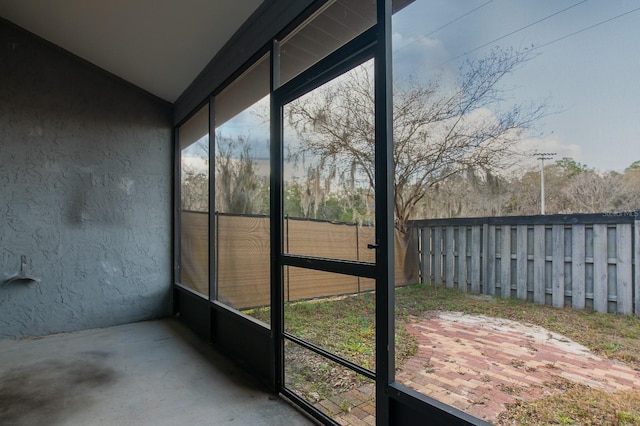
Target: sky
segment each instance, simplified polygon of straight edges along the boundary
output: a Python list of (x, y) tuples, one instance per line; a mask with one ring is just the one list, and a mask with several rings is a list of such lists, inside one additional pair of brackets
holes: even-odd
[(417, 0), (393, 17), (394, 78), (401, 78), (409, 74), (427, 81), (437, 73), (453, 79), (465, 60), (484, 57), (494, 48), (531, 49), (532, 58), (503, 82), (509, 103), (546, 102), (549, 114), (538, 122), (530, 139), (522, 144), (527, 149), (558, 153), (556, 158), (569, 157), (596, 169), (621, 171), (640, 158), (640, 2), (636, 0)]
[[(567, 157), (601, 171), (611, 170), (622, 171), (640, 158), (640, 0), (416, 0), (393, 16), (393, 77), (399, 80), (409, 75), (427, 82), (437, 74), (453, 82), (465, 61), (485, 57), (493, 48), (530, 50), (531, 59), (503, 81), (507, 104), (546, 103), (548, 114), (537, 122), (528, 139), (521, 143), (521, 150), (556, 153), (555, 159)], [(245, 111), (225, 123), (221, 130), (229, 136), (249, 132), (254, 145), (252, 152), (258, 158), (268, 158), (268, 126), (263, 117), (269, 99), (265, 97), (256, 111)], [(537, 160), (532, 156), (529, 166), (534, 167)]]

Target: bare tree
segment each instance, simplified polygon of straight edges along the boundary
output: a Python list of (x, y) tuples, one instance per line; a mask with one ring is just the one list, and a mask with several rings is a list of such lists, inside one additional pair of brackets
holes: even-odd
[(616, 199), (618, 196), (619, 176), (614, 173), (599, 174), (594, 171), (587, 171), (574, 176), (563, 189), (568, 201), (567, 209), (576, 213), (588, 213), (605, 212), (615, 209)]
[(472, 170), (454, 175), (434, 185), (424, 199), (417, 206), (415, 213), (418, 217), (440, 218), (463, 217), (499, 216), (504, 215), (504, 207), (510, 196), (508, 189), (509, 182), (506, 178), (494, 175), (490, 173), (471, 169)]
[(209, 174), (207, 170), (191, 165), (183, 165), (182, 169), (181, 184), (181, 204), (182, 210), (205, 212), (209, 210), (208, 183)]
[[(494, 50), (484, 58), (467, 61), (460, 69), (457, 84), (446, 84), (443, 79), (436, 79), (425, 85), (413, 78), (394, 85), (394, 108), (393, 125), (395, 173), (394, 194), (396, 227), (403, 231), (419, 204), (437, 184), (452, 176), (471, 170), (481, 170), (491, 173), (504, 168), (514, 161), (516, 143), (524, 137), (533, 123), (544, 114), (544, 104), (517, 105), (503, 106), (505, 90), (500, 87), (501, 81), (530, 58), (526, 53), (509, 50)], [(369, 69), (363, 66), (346, 74), (336, 81), (290, 104), (286, 117), (301, 143), (296, 155), (314, 156), (324, 162), (328, 171), (336, 169), (341, 176), (363, 176), (374, 189), (374, 142), (375, 128), (373, 80)]]
[(180, 192), (181, 202), (181, 208), (185, 210), (203, 212), (209, 212), (209, 139), (206, 137), (199, 140), (182, 153), (181, 164), (181, 188)]
[(224, 137), (218, 133), (216, 137), (215, 180), (216, 198), (215, 203), (217, 211), (228, 213), (249, 214), (265, 213), (261, 198), (259, 192), (268, 186), (268, 182), (260, 179), (256, 171), (255, 162), (251, 156), (250, 140), (244, 136)]

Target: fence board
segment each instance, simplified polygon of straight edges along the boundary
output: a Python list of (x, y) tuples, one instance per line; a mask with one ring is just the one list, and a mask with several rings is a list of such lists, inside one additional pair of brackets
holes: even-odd
[(527, 259), (527, 225), (518, 225), (517, 229), (516, 266), (517, 270), (516, 274), (517, 292), (517, 298), (524, 300), (527, 298)]
[(572, 288), (572, 307), (578, 309), (585, 309), (585, 228), (584, 224), (577, 224), (572, 226), (572, 254), (571, 258)]
[(217, 215), (216, 220), (217, 226), (216, 243), (216, 278), (217, 300), (238, 309), (265, 305), (269, 305), (270, 297), (270, 226), (268, 217), (248, 217), (225, 215)]
[(607, 241), (607, 225), (599, 224), (593, 224), (593, 239), (594, 285), (594, 308), (597, 312), (606, 313), (608, 310), (608, 277), (607, 264), (608, 260)]
[[(359, 253), (356, 242), (357, 240), (356, 236), (357, 226), (349, 224), (344, 224), (288, 218), (286, 221), (286, 226), (287, 234), (285, 235), (288, 245), (288, 249), (285, 253), (326, 258), (357, 261), (358, 260), (371, 261), (375, 260), (373, 256), (369, 259), (358, 259)], [(366, 248), (366, 237), (362, 239)], [(366, 254), (366, 250), (364, 250), (362, 255)]]
[(434, 252), (433, 265), (434, 283), (437, 285), (442, 285), (442, 227), (438, 226), (434, 230), (434, 238), (433, 249)]
[[(589, 306), (600, 312), (617, 312), (621, 314), (640, 313), (640, 220), (625, 218), (615, 223), (607, 216), (596, 215), (580, 216), (573, 219), (558, 215), (554, 217), (540, 216), (528, 218), (518, 217), (436, 220), (437, 224), (429, 223), (421, 224), (423, 228), (440, 229), (436, 242), (435, 231), (431, 232), (432, 240), (422, 244), (436, 248), (429, 273), (440, 276), (440, 282), (451, 286), (451, 271), (453, 270), (453, 287), (478, 293), (497, 295), (506, 298), (513, 296), (530, 301), (533, 292), (533, 302), (561, 307), (569, 303), (573, 308), (582, 309)], [(428, 238), (430, 232), (420, 234)], [(452, 235), (450, 227), (457, 229)]]
[(460, 226), (458, 229), (458, 235), (456, 243), (457, 247), (458, 257), (458, 289), (465, 291), (467, 290), (467, 258), (466, 254), (467, 250), (466, 226)]
[(327, 272), (295, 267), (288, 267), (289, 300), (292, 301), (322, 297), (333, 295), (354, 294), (358, 292), (358, 277), (338, 274)]
[(555, 307), (560, 308), (564, 306), (565, 289), (564, 276), (565, 255), (564, 250), (565, 246), (564, 241), (564, 225), (553, 225), (552, 228), (552, 305)]
[(545, 263), (546, 259), (545, 246), (545, 225), (534, 225), (534, 273), (533, 282), (534, 292), (533, 299), (535, 303), (545, 304), (545, 293), (546, 289), (545, 282)]
[(632, 261), (632, 226), (629, 224), (618, 224), (616, 227), (616, 256), (617, 262), (616, 266), (617, 270), (617, 304), (616, 309), (618, 314), (631, 314), (633, 311), (633, 285), (632, 280), (633, 276)]
[(487, 249), (485, 253), (487, 267), (484, 282), (484, 286), (488, 295), (495, 295), (496, 283), (496, 234), (494, 225), (487, 225), (486, 238), (486, 245)]
[(209, 294), (209, 249), (208, 245), (209, 227), (209, 217), (208, 213), (181, 211), (181, 226), (180, 230), (181, 238), (181, 247), (180, 272), (181, 284), (199, 293), (208, 298)]
[(455, 230), (453, 226), (447, 226), (445, 229), (445, 279), (447, 288), (454, 288), (454, 270), (455, 264), (454, 241), (454, 236)]
[(432, 260), (432, 228), (428, 227), (424, 227), (421, 231), (422, 265), (423, 268), (422, 273), (422, 282), (428, 284), (432, 284), (431, 272)]
[(501, 262), (501, 294), (503, 298), (510, 298), (511, 288), (511, 248), (511, 225), (504, 225), (501, 227), (502, 233)]
[(473, 226), (471, 229), (471, 247), (470, 251), (471, 263), (471, 269), (470, 273), (471, 277), (471, 291), (474, 293), (479, 293), (480, 289), (481, 263), (481, 238), (480, 234), (481, 228), (480, 226)]
[[(634, 225), (635, 232), (634, 233), (634, 244), (635, 282), (635, 314), (640, 316), (640, 220), (635, 220)], [(640, 210), (635, 212), (637, 213), (640, 212)]]

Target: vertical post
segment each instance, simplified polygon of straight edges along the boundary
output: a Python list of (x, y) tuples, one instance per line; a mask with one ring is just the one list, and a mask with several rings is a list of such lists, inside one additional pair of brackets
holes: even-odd
[(534, 264), (533, 281), (534, 293), (533, 298), (535, 303), (542, 304), (544, 305), (546, 301), (545, 268), (546, 259), (545, 246), (545, 225), (534, 225)]
[(507, 299), (511, 297), (511, 225), (503, 224), (501, 227), (501, 237), (502, 241), (501, 252), (501, 297)]
[(434, 285), (438, 286), (442, 286), (442, 263), (443, 265), (442, 246), (443, 241), (442, 234), (442, 226), (439, 225), (434, 228), (433, 241), (433, 260), (432, 269), (434, 277)]
[(485, 282), (486, 294), (492, 295), (496, 295), (496, 283), (497, 279), (496, 262), (496, 225), (492, 224), (489, 225), (485, 234), (487, 241), (487, 251), (485, 252), (487, 268), (486, 267)]
[(523, 300), (527, 300), (527, 294), (528, 290), (527, 285), (527, 265), (528, 261), (527, 244), (528, 225), (517, 225), (516, 232), (516, 239), (517, 243), (516, 248), (516, 288), (517, 298)]
[(541, 161), (541, 215), (545, 215), (545, 193), (544, 172), (544, 161), (552, 159), (557, 153), (535, 153), (536, 158)]
[[(356, 246), (355, 244), (356, 252), (356, 260), (360, 260), (359, 254), (360, 256), (359, 237), (359, 224), (357, 223), (355, 224), (356, 242)], [(359, 295), (361, 291), (361, 279), (359, 275), (357, 278), (357, 289)]]
[(640, 316), (640, 210), (635, 210), (634, 233), (634, 240), (633, 244), (634, 256), (633, 254), (635, 267), (634, 268), (634, 290), (635, 294), (634, 299), (635, 306), (634, 311), (637, 316)]
[[(179, 130), (177, 127), (173, 133), (174, 137), (173, 164), (173, 227), (173, 264), (174, 268), (173, 273), (173, 284), (181, 282), (181, 213), (182, 209), (181, 200), (181, 153), (179, 137)], [(176, 293), (174, 291), (173, 306), (173, 315), (177, 314), (179, 309)]]
[(607, 269), (608, 261), (607, 232), (607, 224), (593, 224), (593, 259), (594, 269), (593, 278), (594, 282), (593, 299), (594, 308), (597, 312), (604, 313), (608, 313), (608, 273)]
[(481, 281), (481, 288), (483, 294), (493, 294), (490, 289), (491, 284), (488, 282), (489, 268), (489, 236), (489, 224), (482, 224), (482, 235), (481, 239), (482, 241), (481, 258), (482, 264)]
[(213, 268), (212, 274), (214, 278), (213, 279), (212, 290), (210, 290), (210, 300), (218, 300), (219, 284), (219, 267), (218, 269), (219, 261), (219, 243), (220, 237), (219, 230), (220, 226), (219, 221), (220, 220), (218, 212), (215, 211), (212, 213), (214, 221), (213, 242), (211, 245), (212, 249), (212, 253), (210, 265), (210, 269)]
[(623, 314), (627, 315), (633, 313), (633, 284), (632, 280), (633, 274), (632, 264), (633, 254), (633, 223), (628, 223), (624, 224), (620, 223), (616, 225), (616, 248), (617, 304), (616, 310), (618, 314)]
[(458, 237), (456, 243), (457, 250), (458, 256), (458, 284), (457, 289), (463, 291), (467, 292), (467, 255), (466, 257), (467, 249), (467, 229), (466, 225), (460, 225), (458, 228)]
[(209, 100), (209, 158), (209, 201), (208, 212), (209, 222), (208, 226), (209, 236), (208, 244), (209, 252), (209, 300), (217, 300), (217, 287), (218, 283), (217, 268), (217, 247), (216, 245), (218, 237), (216, 228), (217, 222), (215, 212), (215, 166), (212, 171), (212, 165), (215, 165), (215, 97), (210, 95)]
[(416, 227), (416, 236), (418, 256), (418, 283), (424, 283), (424, 264), (423, 241), (423, 229), (420, 227)]
[(376, 424), (380, 426), (391, 424), (390, 401), (388, 388), (395, 378), (395, 326), (394, 322), (395, 294), (395, 275), (393, 186), (394, 176), (393, 152), (392, 91), (392, 56), (391, 33), (392, 0), (377, 0), (377, 38), (375, 58), (375, 157), (376, 241), (380, 247), (376, 251), (376, 414)]
[(545, 191), (544, 172), (544, 158), (541, 158), (541, 215), (545, 215)]
[(454, 268), (455, 264), (454, 241), (454, 225), (448, 225), (445, 229), (445, 269), (444, 267), (445, 274), (446, 288), (454, 288)]
[(283, 270), (279, 263), (283, 250), (283, 221), (282, 186), (283, 166), (282, 145), (283, 123), (282, 109), (273, 92), (279, 85), (280, 61), (280, 49), (278, 41), (273, 41), (270, 54), (271, 68), (270, 126), (270, 166), (271, 170), (270, 183), (270, 261), (271, 317), (273, 369), (273, 392), (278, 393), (284, 385), (284, 347), (283, 334), (284, 330)]
[[(283, 272), (283, 285), (283, 297), (286, 292), (286, 296), (283, 302), (287, 302), (291, 301), (290, 292), (290, 267), (287, 265), (285, 269), (286, 273)], [(289, 234), (290, 236), (289, 227), (289, 216), (284, 214), (284, 225), (283, 229), (284, 235), (284, 244), (283, 253), (290, 253), (290, 245)]]
[(571, 271), (572, 275), (572, 307), (575, 309), (584, 309), (585, 307), (586, 294), (585, 273), (585, 263), (586, 259), (585, 248), (585, 224), (573, 224), (571, 233), (572, 237)]
[(471, 228), (471, 239), (470, 262), (471, 267), (470, 270), (470, 278), (471, 292), (476, 294), (480, 292), (480, 287), (481, 265), (480, 261), (481, 251), (481, 225), (473, 225)]
[(564, 268), (565, 258), (564, 249), (565, 245), (564, 240), (564, 225), (560, 224), (552, 226), (552, 305), (555, 307), (560, 308), (564, 307), (565, 290), (564, 275)]

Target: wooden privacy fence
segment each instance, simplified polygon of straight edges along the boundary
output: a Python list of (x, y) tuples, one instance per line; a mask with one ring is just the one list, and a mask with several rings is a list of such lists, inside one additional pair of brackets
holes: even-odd
[[(214, 250), (215, 265), (212, 269), (216, 299), (238, 309), (268, 305), (270, 301), (270, 220), (268, 216), (223, 214), (216, 213), (214, 236)], [(371, 226), (292, 218), (285, 218), (283, 238), (285, 253), (299, 255), (345, 260), (374, 262), (375, 251), (367, 248), (367, 244), (374, 242), (375, 228)], [(208, 249), (208, 213), (181, 211), (181, 283), (205, 296), (209, 296)], [(322, 297), (357, 293), (374, 289), (374, 281), (370, 279), (293, 267), (285, 267), (283, 287), (286, 302)], [(411, 249), (398, 233), (395, 240), (396, 263), (396, 285), (417, 281), (417, 267), (405, 268), (406, 252)]]
[(579, 309), (588, 307), (600, 312), (640, 315), (640, 215), (640, 211), (612, 214), (590, 214), (418, 220), (410, 223), (419, 240), (421, 269), (419, 278), (423, 282), (481, 294), (494, 295), (505, 298), (516, 298), (557, 307), (569, 306)]

